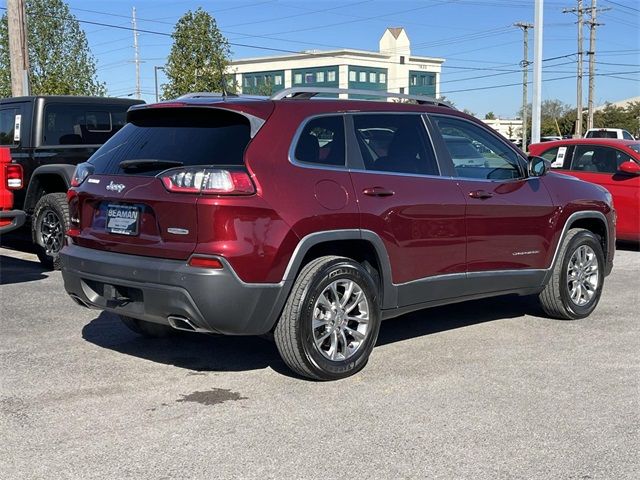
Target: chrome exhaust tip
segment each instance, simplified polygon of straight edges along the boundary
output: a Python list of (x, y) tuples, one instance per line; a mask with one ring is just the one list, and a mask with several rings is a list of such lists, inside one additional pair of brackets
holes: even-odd
[(173, 329), (184, 331), (206, 333), (210, 332), (197, 326), (193, 323), (187, 318), (182, 316), (173, 315), (169, 315), (167, 318), (169, 324)]

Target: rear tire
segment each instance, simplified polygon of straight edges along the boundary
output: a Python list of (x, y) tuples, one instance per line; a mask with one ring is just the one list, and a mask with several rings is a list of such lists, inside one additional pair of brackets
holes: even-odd
[(59, 254), (64, 242), (64, 237), (69, 226), (69, 212), (65, 193), (58, 192), (42, 196), (36, 205), (33, 216), (32, 227), (32, 239), (36, 249), (36, 253), (43, 266), (51, 270), (59, 270), (61, 267), (61, 260)]
[(125, 326), (137, 334), (149, 338), (164, 338), (176, 335), (177, 331), (168, 326), (142, 320), (122, 315), (118, 315), (118, 316)]
[(544, 311), (548, 316), (559, 319), (572, 320), (584, 318), (591, 314), (598, 304), (602, 291), (604, 279), (605, 265), (603, 250), (599, 240), (593, 233), (585, 229), (570, 229), (562, 241), (558, 257), (552, 271), (551, 277), (545, 288), (539, 295), (539, 300)]
[(282, 358), (293, 371), (302, 376), (317, 380), (335, 380), (353, 375), (365, 366), (376, 342), (380, 325), (380, 314), (377, 285), (362, 265), (348, 258), (332, 256), (325, 256), (312, 261), (303, 268), (296, 279), (274, 333), (275, 342)]

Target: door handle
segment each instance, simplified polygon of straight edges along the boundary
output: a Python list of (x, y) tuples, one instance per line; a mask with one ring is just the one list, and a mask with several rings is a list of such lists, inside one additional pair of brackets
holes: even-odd
[(363, 190), (363, 194), (370, 196), (383, 197), (392, 196), (395, 192), (391, 190), (387, 189), (383, 187), (370, 187)]
[(485, 199), (493, 197), (494, 195), (493, 193), (485, 191), (486, 190), (475, 190), (477, 191), (473, 191), (469, 192), (469, 196), (472, 198), (481, 199)]

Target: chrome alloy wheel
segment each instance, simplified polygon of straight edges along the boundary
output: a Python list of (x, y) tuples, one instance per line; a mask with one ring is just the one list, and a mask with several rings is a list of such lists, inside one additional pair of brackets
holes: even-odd
[(353, 356), (363, 344), (369, 330), (369, 316), (370, 308), (369, 301), (360, 286), (352, 280), (346, 279), (342, 279), (331, 282), (322, 292), (315, 303), (313, 312), (312, 329), (314, 342), (319, 351), (323, 356), (332, 361), (341, 361), (346, 360)]
[(567, 285), (570, 298), (573, 303), (579, 306), (583, 306), (589, 303), (595, 294), (598, 286), (599, 278), (599, 273), (597, 257), (593, 249), (587, 245), (582, 245), (575, 250), (570, 259), (567, 266)]
[(62, 224), (57, 214), (51, 210), (46, 210), (43, 215), (40, 222), (40, 233), (42, 245), (47, 255), (56, 255), (62, 247), (64, 232)]

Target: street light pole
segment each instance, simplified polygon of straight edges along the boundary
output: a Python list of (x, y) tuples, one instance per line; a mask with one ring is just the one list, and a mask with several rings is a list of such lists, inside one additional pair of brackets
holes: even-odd
[(534, 51), (533, 74), (533, 87), (532, 110), (532, 128), (531, 143), (537, 143), (540, 141), (541, 119), (541, 97), (542, 67), (543, 26), (543, 0), (535, 0), (534, 36)]
[(165, 68), (161, 66), (154, 66), (155, 89), (155, 101), (159, 103), (159, 96), (158, 77), (158, 70), (165, 70)]

